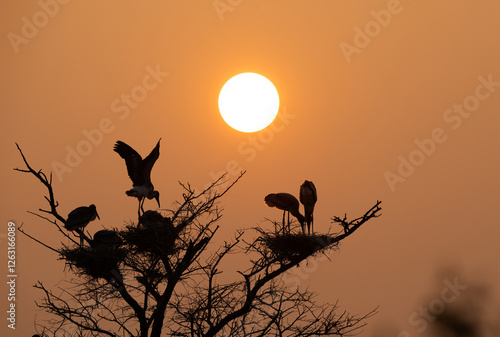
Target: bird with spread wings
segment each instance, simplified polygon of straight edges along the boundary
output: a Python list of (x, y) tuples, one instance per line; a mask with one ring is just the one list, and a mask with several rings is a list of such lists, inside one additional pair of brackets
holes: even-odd
[(133, 183), (133, 188), (125, 192), (127, 195), (138, 199), (139, 203), (139, 207), (138, 212), (140, 217), (141, 211), (144, 213), (143, 205), (146, 198), (151, 199), (155, 198), (160, 208), (159, 192), (155, 190), (151, 180), (151, 172), (152, 168), (159, 156), (160, 139), (155, 147), (147, 157), (143, 159), (132, 147), (121, 141), (117, 141), (114, 146), (114, 151), (118, 153), (125, 161), (128, 174)]

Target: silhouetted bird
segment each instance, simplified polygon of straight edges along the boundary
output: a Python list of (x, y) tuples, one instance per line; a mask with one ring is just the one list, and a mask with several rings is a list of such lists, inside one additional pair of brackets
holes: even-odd
[(288, 233), (290, 233), (290, 213), (297, 218), (302, 227), (304, 226), (304, 217), (299, 211), (299, 201), (292, 195), (288, 193), (278, 193), (274, 194), (270, 194), (265, 197), (265, 203), (270, 207), (275, 207), (279, 209), (284, 211), (283, 216), (283, 232), (285, 235), (285, 213), (288, 212)]
[(158, 224), (163, 222), (164, 218), (161, 214), (156, 211), (151, 210), (147, 210), (149, 211), (144, 212), (139, 218), (138, 226), (147, 226), (153, 224)]
[(133, 188), (125, 192), (129, 196), (136, 197), (139, 202), (138, 213), (140, 217), (140, 211), (144, 212), (143, 203), (144, 205), (145, 198), (151, 199), (155, 198), (160, 208), (159, 192), (155, 190), (151, 180), (151, 170), (159, 155), (160, 138), (156, 146), (147, 157), (143, 159), (135, 150), (125, 143), (118, 140), (114, 146), (114, 151), (116, 152), (125, 160), (128, 174), (133, 183)]
[[(300, 188), (300, 202), (304, 205), (304, 209), (305, 221), (307, 225), (309, 236), (312, 232), (314, 235), (313, 224), (313, 215), (315, 203), (317, 202), (317, 194), (315, 186), (311, 181), (305, 181)], [(302, 229), (305, 235), (305, 227), (303, 224)]]
[(93, 264), (94, 270), (99, 276), (105, 278), (114, 288), (119, 289), (123, 284), (123, 278), (119, 269), (119, 263), (122, 261), (121, 256), (117, 249), (122, 243), (121, 237), (113, 230), (104, 229), (96, 232), (90, 242), (93, 251), (91, 263)]
[(83, 242), (84, 238), (83, 229), (87, 226), (89, 222), (95, 220), (96, 218), (100, 218), (97, 212), (96, 207), (93, 203), (89, 206), (82, 206), (75, 209), (69, 213), (64, 227), (70, 231), (75, 231), (79, 233), (80, 237), (80, 245), (83, 246)]
[(114, 230), (110, 230), (105, 229), (101, 230), (100, 230), (94, 234), (93, 239), (93, 244), (99, 246), (111, 246), (120, 245), (122, 242), (122, 240)]

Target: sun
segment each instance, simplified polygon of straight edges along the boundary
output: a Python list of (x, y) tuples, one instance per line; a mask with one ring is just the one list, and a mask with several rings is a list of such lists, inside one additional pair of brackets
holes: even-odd
[(218, 103), (221, 116), (228, 125), (237, 130), (243, 132), (255, 132), (263, 129), (269, 125), (277, 115), (279, 107), (279, 95), (274, 85), (264, 76), (254, 73), (242, 73), (233, 77), (227, 81), (221, 90)]

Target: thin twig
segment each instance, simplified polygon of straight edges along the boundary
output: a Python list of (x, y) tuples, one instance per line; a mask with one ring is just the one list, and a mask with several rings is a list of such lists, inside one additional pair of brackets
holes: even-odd
[(35, 238), (27, 233), (20, 227), (17, 230), (29, 238), (40, 244), (49, 249), (59, 254), (60, 252), (52, 247)]

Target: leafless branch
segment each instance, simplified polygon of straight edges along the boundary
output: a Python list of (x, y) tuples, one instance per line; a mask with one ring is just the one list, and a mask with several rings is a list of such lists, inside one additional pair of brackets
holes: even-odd
[(52, 173), (49, 178), (41, 171), (43, 170), (36, 171), (30, 166), (21, 149), (16, 142), (16, 147), (20, 153), (27, 168), (27, 170), (24, 169), (14, 168), (14, 170), (25, 173), (30, 173), (34, 175), (37, 179), (45, 185), (48, 191), (49, 196), (44, 198), (49, 202), (50, 210), (39, 209), (40, 211), (51, 214), (58, 220), (65, 225), (66, 221), (57, 211), (59, 204), (55, 199), (52, 184)]
[(59, 253), (60, 252), (56, 249), (46, 244), (32, 236), (25, 232), (23, 228), (20, 226), (17, 230), (29, 238), (43, 246), (57, 253)]
[[(243, 176), (244, 171), (231, 181), (225, 173), (201, 191), (196, 191), (191, 185), (180, 183), (184, 190), (181, 201), (171, 210), (163, 210), (162, 214), (152, 211), (145, 212), (137, 224), (131, 224), (117, 232), (123, 242), (114, 246), (100, 247), (89, 239), (89, 245), (81, 248), (61, 226), (66, 220), (57, 213), (58, 202), (55, 200), (51, 176), (47, 177), (42, 171), (34, 171), (16, 143), (27, 169), (14, 169), (21, 172), (32, 174), (47, 187), (48, 194), (45, 198), (50, 206), (49, 210), (40, 209), (41, 214), (30, 212), (54, 225), (66, 237), (75, 244), (69, 247), (63, 244), (59, 250), (22, 231), (28, 237), (57, 253), (76, 276), (73, 288), (60, 289), (62, 295), (57, 295), (39, 282), (35, 287), (43, 292), (45, 298), (37, 305), (57, 317), (45, 331), (75, 336), (125, 336), (158, 337), (167, 331), (170, 336), (191, 336), (242, 335), (255, 337), (272, 335), (281, 336), (347, 336), (358, 331), (376, 311), (360, 316), (355, 316), (339, 310), (337, 304), (317, 304), (312, 293), (287, 287), (278, 277), (315, 254), (337, 248), (338, 244), (370, 219), (379, 216), (380, 200), (362, 216), (350, 221), (335, 216), (332, 220), (343, 227), (344, 233), (313, 236), (299, 235), (281, 236), (277, 233), (256, 229), (257, 238), (247, 239), (243, 230), (237, 231), (233, 239), (224, 243), (210, 255), (206, 249), (218, 230), (222, 212), (219, 201)], [(223, 282), (224, 263), (229, 255), (238, 253), (248, 265), (238, 267), (236, 280)], [(293, 244), (299, 249), (292, 252), (282, 253), (273, 242)], [(77, 331), (64, 332), (69, 324)]]

